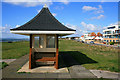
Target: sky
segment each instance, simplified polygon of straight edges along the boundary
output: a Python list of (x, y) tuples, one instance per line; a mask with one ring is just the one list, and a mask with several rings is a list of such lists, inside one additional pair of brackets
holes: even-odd
[[(57, 19), (63, 24), (70, 28), (75, 29), (76, 31), (76, 33), (72, 35), (68, 35), (70, 36), (79, 37), (84, 34), (86, 33), (93, 32), (97, 33), (98, 32), (102, 33), (102, 32), (107, 26), (117, 24), (118, 20), (118, 2), (104, 2), (106, 1), (100, 2), (71, 2), (65, 1), (67, 2), (52, 2), (46, 3), (50, 11), (55, 17)], [(24, 24), (36, 16), (38, 13), (43, 7), (44, 3), (38, 2), (13, 2), (7, 2), (7, 0), (4, 0), (2, 3), (2, 27), (0, 27), (0, 32), (2, 32), (2, 38), (28, 38), (28, 36), (20, 35), (16, 34), (12, 34), (10, 33), (10, 29), (17, 27)]]

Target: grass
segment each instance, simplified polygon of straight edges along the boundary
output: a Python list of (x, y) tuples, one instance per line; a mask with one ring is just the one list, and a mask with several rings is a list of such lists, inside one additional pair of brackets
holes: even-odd
[(96, 45), (95, 46), (82, 43), (74, 41), (68, 40), (60, 40), (59, 43), (59, 51), (72, 51), (69, 54), (73, 56), (73, 58), (77, 60), (81, 65), (88, 69), (93, 69), (106, 70), (116, 72), (120, 72), (120, 70), (118, 68), (118, 49), (113, 48), (109, 47), (102, 46)]
[[(92, 69), (107, 70), (115, 72), (120, 72), (120, 70), (118, 68), (118, 49), (102, 46), (95, 45), (95, 46), (90, 45), (74, 41), (70, 40), (59, 40), (59, 51), (63, 52), (68, 51), (71, 56), (72, 54), (73, 58), (74, 58), (83, 66), (88, 69)], [(15, 42), (11, 43), (3, 42), (2, 45), (2, 58), (5, 59), (13, 59), (20, 58), (20, 57), (29, 53), (29, 42), (27, 41), (23, 41), (25, 42)]]
[(7, 66), (9, 65), (5, 62), (0, 62), (0, 70), (2, 67), (2, 69), (6, 67)]
[(5, 59), (15, 59), (19, 58), (24, 55), (29, 53), (29, 42), (27, 41), (21, 42), (23, 41), (19, 42), (14, 42), (12, 43), (2, 42), (2, 58)]

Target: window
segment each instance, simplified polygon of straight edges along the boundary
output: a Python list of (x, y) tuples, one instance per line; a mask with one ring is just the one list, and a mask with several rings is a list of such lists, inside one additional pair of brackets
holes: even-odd
[(108, 39), (107, 42), (109, 42)]
[(37, 36), (35, 37), (34, 38), (34, 48), (39, 48), (39, 37)]
[(108, 37), (111, 38), (111, 35)]
[(116, 35), (116, 38), (118, 38), (118, 35)]
[(43, 36), (39, 36), (39, 48), (43, 48), (44, 44), (44, 37)]
[(105, 34), (107, 33), (106, 31)]
[(46, 37), (46, 48), (55, 48), (55, 36), (51, 35), (53, 36), (49, 35), (47, 36)]
[(118, 42), (118, 40), (115, 41)]
[(115, 40), (112, 41), (115, 42)]
[(114, 26), (110, 27), (107, 28), (109, 29), (114, 29), (116, 27)]
[(42, 36), (35, 36), (34, 39), (34, 48), (43, 48), (44, 44), (44, 37)]

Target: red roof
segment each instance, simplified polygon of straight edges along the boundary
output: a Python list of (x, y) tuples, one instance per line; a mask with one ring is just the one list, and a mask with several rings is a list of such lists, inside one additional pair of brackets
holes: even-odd
[(84, 35), (80, 36), (83, 37), (84, 37)]

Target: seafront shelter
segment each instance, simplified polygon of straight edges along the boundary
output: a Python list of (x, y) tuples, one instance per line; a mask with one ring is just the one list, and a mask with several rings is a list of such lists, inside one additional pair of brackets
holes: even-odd
[(37, 66), (38, 65), (48, 65), (53, 64), (57, 70), (58, 68), (58, 61), (59, 63), (58, 58), (59, 54), (58, 49), (58, 38), (59, 36), (63, 36), (73, 34), (75, 33), (75, 30), (69, 28), (62, 24), (52, 15), (47, 6), (44, 6), (40, 12), (32, 19), (28, 22), (23, 25), (20, 26), (16, 28), (10, 29), (10, 32), (16, 34), (25, 35), (30, 36), (30, 45), (29, 62), (29, 69), (31, 69)]

